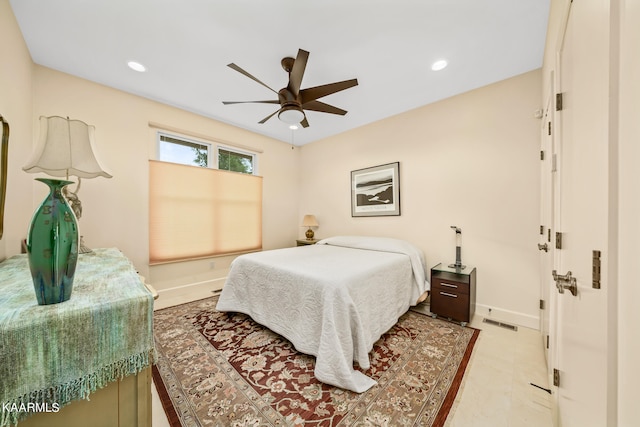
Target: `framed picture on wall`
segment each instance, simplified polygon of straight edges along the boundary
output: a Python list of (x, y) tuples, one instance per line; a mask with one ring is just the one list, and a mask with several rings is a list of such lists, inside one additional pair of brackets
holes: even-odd
[(379, 216), (400, 216), (400, 193), (399, 170), (399, 162), (387, 164), (351, 171), (351, 197), (352, 201), (351, 205), (352, 217)]

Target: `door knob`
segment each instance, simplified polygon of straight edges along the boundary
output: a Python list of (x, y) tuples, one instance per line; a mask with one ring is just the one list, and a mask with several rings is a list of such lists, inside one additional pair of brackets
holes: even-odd
[(552, 275), (556, 284), (557, 290), (558, 288), (559, 293), (564, 293), (564, 290), (567, 289), (570, 291), (573, 296), (577, 296), (577, 282), (575, 277), (573, 277), (571, 271), (568, 271), (566, 275), (559, 275), (556, 270), (552, 270)]
[(548, 247), (547, 243), (543, 243), (545, 244), (538, 244), (538, 248), (539, 250), (543, 250), (544, 252), (548, 252)]

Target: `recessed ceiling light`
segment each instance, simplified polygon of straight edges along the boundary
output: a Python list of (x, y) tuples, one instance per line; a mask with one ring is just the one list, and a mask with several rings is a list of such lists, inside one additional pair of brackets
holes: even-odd
[(432, 70), (434, 71), (438, 71), (444, 69), (448, 64), (448, 62), (447, 61), (443, 59), (444, 60), (439, 60), (433, 63), (431, 67)]
[(146, 67), (138, 62), (134, 61), (129, 61), (127, 64), (130, 68), (138, 72), (144, 72), (146, 71)]
[(294, 124), (292, 125), (291, 126), (290, 124), (289, 129), (293, 130), (297, 130), (298, 128), (298, 126)]

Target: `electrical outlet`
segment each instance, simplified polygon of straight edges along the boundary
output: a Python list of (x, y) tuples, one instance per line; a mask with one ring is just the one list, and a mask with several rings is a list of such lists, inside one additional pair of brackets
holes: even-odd
[(210, 267), (210, 269), (215, 269), (215, 263), (214, 261), (210, 261), (209, 265)]

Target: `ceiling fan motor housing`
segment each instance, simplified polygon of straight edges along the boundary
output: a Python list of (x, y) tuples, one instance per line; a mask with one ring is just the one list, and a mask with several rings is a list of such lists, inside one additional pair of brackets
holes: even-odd
[(284, 106), (288, 104), (292, 104), (300, 106), (300, 104), (294, 95), (288, 88), (283, 88), (278, 92), (278, 96), (280, 104)]
[(281, 109), (278, 113), (278, 118), (282, 121), (288, 124), (298, 124), (306, 117), (300, 103), (288, 88), (283, 88), (278, 93), (279, 101), (281, 105)]

